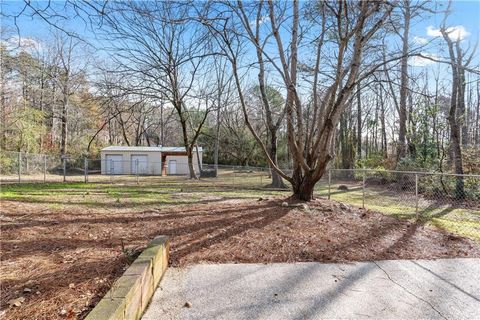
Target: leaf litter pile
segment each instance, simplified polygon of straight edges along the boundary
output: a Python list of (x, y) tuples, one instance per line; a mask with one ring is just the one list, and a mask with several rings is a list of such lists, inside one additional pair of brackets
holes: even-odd
[(164, 207), (143, 211), (130, 208), (106, 208), (70, 206), (60, 209), (53, 209), (47, 205), (2, 201), (0, 212), (1, 232), (1, 292), (0, 319), (83, 319), (145, 245), (158, 234), (171, 235), (171, 248), (170, 265), (181, 266), (197, 263), (258, 263), (303, 261), (338, 262), (392, 259), (423, 259), (453, 257), (480, 257), (480, 244), (423, 224), (415, 223), (323, 199), (316, 200), (308, 204), (289, 204), (280, 198), (252, 200), (229, 200), (190, 205)]

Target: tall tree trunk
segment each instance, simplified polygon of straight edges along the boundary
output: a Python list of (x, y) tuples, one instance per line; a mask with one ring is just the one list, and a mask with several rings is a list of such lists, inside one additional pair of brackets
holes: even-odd
[(188, 140), (187, 127), (186, 119), (182, 116), (181, 115), (180, 120), (180, 121), (182, 129), (183, 140), (185, 149), (187, 154), (188, 161), (189, 175), (190, 179), (198, 179), (193, 164), (193, 149), (190, 145)]
[(456, 41), (456, 56), (455, 53), (454, 44), (449, 35), (443, 26), (440, 30), (444, 39), (447, 43), (450, 57), (450, 65), (452, 69), (452, 91), (448, 119), (450, 127), (450, 134), (451, 144), (450, 151), (455, 173), (459, 175), (456, 178), (456, 183), (454, 195), (456, 199), (461, 199), (465, 197), (464, 190), (463, 167), (460, 130), (460, 126), (457, 115), (458, 109), (458, 103), (463, 100), (458, 96), (464, 92), (460, 87), (464, 84), (460, 83), (462, 77), (458, 69), (463, 69), (462, 56), (459, 40)]
[(408, 117), (407, 124), (408, 122), (407, 139), (408, 153), (411, 157), (415, 159), (416, 157), (416, 140), (417, 140), (416, 136), (417, 132), (416, 121), (414, 121), (412, 117), (413, 113), (413, 100), (412, 95), (409, 91), (408, 94), (408, 111), (407, 115)]
[(196, 156), (197, 162), (198, 167), (200, 171), (200, 175), (201, 174), (202, 168), (202, 164), (200, 160), (199, 149), (198, 150), (198, 145), (199, 144), (195, 143)]
[(381, 144), (382, 152), (385, 158), (388, 156), (387, 151), (388, 146), (387, 145), (386, 123), (385, 118), (385, 108), (382, 88), (380, 88), (379, 95), (380, 108), (381, 114), (380, 112), (381, 130)]
[(219, 148), (219, 144), (220, 124), (220, 110), (221, 96), (218, 92), (217, 103), (216, 121), (215, 132), (214, 153), (214, 168), (216, 172), (216, 176), (218, 173), (218, 166)]
[(480, 78), (477, 82), (477, 95), (476, 99), (477, 99), (476, 111), (475, 130), (474, 136), (475, 146), (479, 147), (480, 145)]
[(403, 10), (404, 8), (404, 26), (402, 38), (402, 51), (401, 68), (400, 91), (399, 116), (399, 133), (397, 149), (397, 158), (398, 160), (406, 156), (406, 135), (407, 113), (407, 105), (408, 83), (408, 62), (409, 40), (410, 18), (410, 5), (408, 0), (405, 0)]
[(379, 111), (379, 102), (378, 97), (375, 97), (375, 109), (374, 132), (373, 134), (374, 138), (374, 145), (375, 151), (377, 154), (378, 150), (378, 129)]
[(362, 113), (361, 98), (360, 87), (360, 83), (358, 83), (357, 88), (357, 159), (361, 161), (362, 155)]
[(292, 176), (293, 180), (292, 184), (293, 190), (293, 198), (296, 200), (306, 201), (310, 201), (314, 199), (314, 191), (315, 185), (317, 181), (313, 180), (311, 176), (306, 175), (302, 175), (298, 166), (294, 171)]
[[(451, 141), (451, 147), (453, 155), (453, 159), (455, 174), (463, 175), (463, 165), (461, 145), (460, 131), (460, 127), (457, 122), (454, 115), (453, 116), (451, 111), (449, 115), (449, 120), (451, 131), (450, 135)], [(458, 200), (464, 198), (464, 181), (462, 176), (457, 176), (456, 183), (455, 192), (455, 196)]]
[(160, 109), (160, 120), (161, 124), (160, 129), (160, 145), (163, 146), (164, 146), (165, 142), (164, 135), (164, 125), (165, 127), (164, 121), (164, 117), (163, 113), (164, 111), (164, 107), (163, 102), (161, 102)]
[(198, 179), (198, 178), (195, 171), (193, 161), (193, 152), (190, 150), (191, 151), (187, 152), (188, 164), (188, 166), (190, 174), (190, 178), (193, 179)]
[[(278, 165), (277, 148), (277, 130), (275, 129), (276, 130), (271, 130), (270, 139), (270, 158), (274, 161), (275, 165)], [(273, 169), (271, 169), (272, 177), (272, 181), (270, 185), (270, 187), (275, 188), (286, 188), (286, 185), (285, 185), (283, 180), (279, 174)]]
[(69, 95), (68, 89), (68, 85), (67, 82), (64, 86), (63, 95), (63, 99), (61, 117), (61, 132), (60, 153), (62, 157), (66, 154), (67, 136), (67, 114)]
[(437, 116), (439, 112), (438, 101), (439, 92), (438, 91), (438, 83), (439, 81), (437, 77), (435, 80), (435, 93), (434, 102), (435, 112), (434, 112), (432, 121), (433, 123), (433, 130), (434, 138), (436, 142), (437, 152), (437, 157), (440, 158), (441, 154), (440, 136), (439, 131), (437, 127)]
[[(469, 144), (468, 137), (467, 115), (466, 111), (465, 102), (466, 85), (465, 72), (464, 68), (458, 68), (458, 77), (459, 77), (458, 81), (457, 112), (457, 118), (459, 122), (460, 126), (461, 134), (460, 136), (461, 140), (461, 144), (464, 148)], [(457, 61), (461, 63), (463, 59), (462, 55), (461, 50), (457, 50), (458, 54)]]

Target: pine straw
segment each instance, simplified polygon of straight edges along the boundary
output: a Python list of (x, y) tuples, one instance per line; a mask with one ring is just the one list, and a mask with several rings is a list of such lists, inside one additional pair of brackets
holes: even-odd
[[(172, 241), (170, 265), (183, 266), (196, 263), (257, 263), (305, 261), (338, 262), (389, 259), (423, 259), (453, 257), (480, 257), (480, 245), (475, 242), (423, 225), (321, 199), (308, 204), (308, 208), (281, 205), (283, 198), (267, 200), (232, 200), (135, 212), (131, 208), (111, 210), (71, 206), (66, 209), (52, 209), (45, 205), (3, 201), (0, 214), (1, 232), (1, 308), (6, 319), (66, 319), (83, 318), (107, 291), (113, 282), (126, 268), (128, 261), (121, 249), (122, 240), (128, 248), (144, 247), (155, 235), (163, 234), (171, 236)], [(26, 301), (19, 307), (8, 307), (8, 300), (24, 296)], [(23, 292), (26, 287), (32, 292)]]

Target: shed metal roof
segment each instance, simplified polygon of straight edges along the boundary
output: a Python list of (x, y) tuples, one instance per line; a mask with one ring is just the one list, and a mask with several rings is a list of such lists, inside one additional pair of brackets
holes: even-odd
[[(185, 152), (185, 147), (157, 147), (137, 146), (109, 146), (104, 148), (100, 151), (122, 151), (143, 152)], [(202, 147), (198, 147), (199, 152), (203, 152)], [(194, 151), (196, 150), (194, 147)]]

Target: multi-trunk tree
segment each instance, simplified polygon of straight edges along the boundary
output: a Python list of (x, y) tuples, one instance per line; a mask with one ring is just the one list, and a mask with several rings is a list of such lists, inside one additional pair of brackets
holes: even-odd
[(452, 77), (450, 103), (450, 108), (448, 114), (448, 120), (450, 128), (450, 150), (455, 173), (460, 175), (456, 177), (455, 196), (458, 198), (465, 198), (463, 172), (462, 145), (462, 141), (467, 139), (467, 129), (462, 130), (465, 119), (465, 70), (469, 65), (475, 55), (475, 48), (471, 49), (470, 52), (466, 52), (462, 49), (460, 36), (455, 37), (452, 33), (446, 26), (446, 20), (449, 14), (450, 2), (440, 29), (442, 36), (448, 47)]
[[(390, 4), (382, 2), (316, 2), (308, 9), (314, 13), (315, 18), (308, 29), (311, 33), (309, 52), (315, 52), (313, 63), (303, 62), (299, 49), (302, 41), (309, 36), (303, 32), (300, 19), (301, 9), (298, 1), (288, 2), (261, 1), (253, 4), (246, 4), (239, 2), (227, 4), (230, 13), (224, 13), (215, 23), (207, 22), (224, 53), (231, 62), (240, 102), (245, 116), (245, 122), (264, 151), (270, 165), (278, 174), (292, 185), (294, 198), (307, 201), (312, 200), (315, 185), (323, 175), (329, 162), (334, 156), (334, 142), (336, 127), (358, 82), (376, 70), (380, 65), (373, 59), (372, 41), (388, 19), (393, 8)], [(243, 38), (239, 37), (240, 32), (247, 34), (246, 38), (256, 50), (259, 84), (263, 84), (261, 71), (266, 64), (276, 71), (286, 96), (285, 107), (289, 149), (292, 154), (293, 166), (291, 175), (278, 167), (270, 156), (267, 147), (255, 130), (248, 116), (247, 105), (240, 75), (241, 65), (240, 55)], [(252, 23), (252, 16), (256, 27), (268, 25), (267, 30), (251, 33), (248, 28)], [(268, 40), (258, 41), (258, 35), (268, 33)], [(309, 105), (305, 100), (305, 92), (314, 99)], [(321, 61), (328, 51), (337, 53), (328, 56), (328, 61)], [(308, 105), (310, 118), (307, 127), (305, 116)], [(217, 7), (213, 14), (219, 15)], [(364, 55), (369, 50), (370, 56)]]

